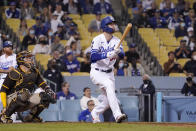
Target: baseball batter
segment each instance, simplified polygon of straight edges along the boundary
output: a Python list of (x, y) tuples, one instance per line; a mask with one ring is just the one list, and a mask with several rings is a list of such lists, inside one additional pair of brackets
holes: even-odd
[(115, 31), (116, 25), (113, 17), (109, 16), (106, 17), (101, 20), (101, 28), (103, 31), (103, 33), (95, 37), (92, 42), (91, 47), (91, 62), (92, 62), (91, 66), (90, 77), (93, 83), (97, 85), (98, 87), (102, 89), (102, 94), (98, 97), (102, 99), (101, 100), (100, 104), (99, 104), (92, 110), (91, 114), (93, 118), (93, 122), (95, 123), (100, 122), (99, 118), (99, 114), (104, 112), (104, 111), (110, 107), (113, 113), (113, 115), (117, 123), (119, 123), (123, 120), (126, 119), (126, 115), (121, 113), (121, 111), (119, 105), (118, 100), (115, 93), (115, 83), (114, 74), (113, 69), (114, 71), (114, 65), (117, 57), (124, 57), (124, 53), (122, 48), (122, 44), (119, 49), (118, 47), (116, 50), (115, 46), (120, 42), (120, 39), (112, 35)]

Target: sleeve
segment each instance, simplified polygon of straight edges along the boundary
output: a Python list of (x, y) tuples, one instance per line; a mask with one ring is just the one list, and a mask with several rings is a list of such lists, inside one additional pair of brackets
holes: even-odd
[(122, 44), (120, 47), (121, 52), (117, 55), (121, 58), (124, 58), (125, 54), (123, 50)]
[(86, 115), (85, 111), (82, 111), (79, 116), (79, 121), (86, 121), (86, 116), (85, 113)]
[(80, 101), (80, 105), (82, 110), (85, 110), (86, 108), (86, 104), (84, 99), (82, 98)]
[(37, 73), (37, 78), (36, 85), (41, 88), (44, 89), (47, 87), (46, 81), (44, 81), (44, 80), (40, 73), (38, 69), (36, 69), (36, 70), (38, 74)]
[(91, 62), (95, 62), (99, 60), (104, 59), (107, 57), (107, 52), (100, 52), (99, 49), (99, 41), (93, 40), (91, 44)]
[(5, 14), (7, 18), (11, 18), (12, 16), (12, 14), (9, 9), (6, 9), (5, 12)]

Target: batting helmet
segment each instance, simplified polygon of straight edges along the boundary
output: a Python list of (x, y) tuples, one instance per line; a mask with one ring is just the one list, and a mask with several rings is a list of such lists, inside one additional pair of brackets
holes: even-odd
[[(31, 68), (35, 67), (33, 59), (33, 54), (29, 51), (23, 51), (18, 53), (16, 58), (18, 66), (19, 65), (23, 65), (29, 68)], [(26, 58), (31, 58), (31, 61), (30, 62), (24, 59)]]
[(104, 18), (103, 18), (101, 22), (101, 28), (103, 31), (104, 32), (113, 33), (115, 30), (109, 27), (108, 24), (113, 23), (111, 22), (115, 22), (114, 18), (112, 16), (108, 16)]

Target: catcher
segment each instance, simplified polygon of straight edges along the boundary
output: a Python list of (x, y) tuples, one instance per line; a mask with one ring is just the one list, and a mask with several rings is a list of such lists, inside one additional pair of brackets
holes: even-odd
[[(10, 117), (13, 113), (18, 112), (22, 112), (30, 109), (30, 113), (21, 121), (28, 122), (42, 122), (42, 120), (39, 116), (39, 115), (44, 109), (48, 107), (50, 103), (56, 103), (55, 94), (47, 85), (46, 83), (41, 76), (39, 71), (35, 66), (33, 59), (33, 55), (28, 51), (23, 51), (19, 53), (18, 53), (16, 58), (18, 66), (17, 68), (9, 72), (3, 84), (0, 93), (3, 106), (2, 114), (1, 112), (0, 117), (0, 121), (4, 123), (11, 123), (13, 122), (11, 118)], [(45, 90), (45, 92), (35, 93), (33, 93), (36, 88), (36, 86), (41, 88)]]

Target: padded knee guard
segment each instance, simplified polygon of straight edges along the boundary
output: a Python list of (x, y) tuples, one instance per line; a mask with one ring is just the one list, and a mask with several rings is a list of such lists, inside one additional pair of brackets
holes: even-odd
[(23, 89), (20, 90), (17, 94), (17, 100), (16, 98), (17, 103), (21, 105), (21, 106), (25, 106), (29, 103), (29, 99), (31, 95), (31, 94), (28, 89), (23, 88)]

